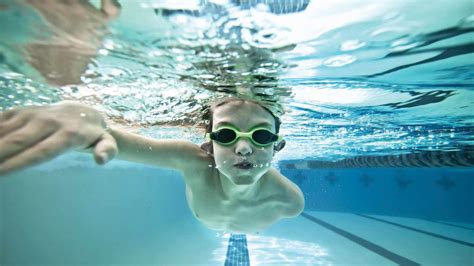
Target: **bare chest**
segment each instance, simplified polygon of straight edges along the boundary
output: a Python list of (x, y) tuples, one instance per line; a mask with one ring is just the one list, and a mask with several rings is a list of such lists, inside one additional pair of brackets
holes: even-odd
[(270, 193), (264, 189), (259, 194), (260, 196), (248, 199), (229, 198), (224, 195), (218, 183), (211, 180), (202, 184), (189, 186), (186, 187), (186, 196), (188, 204), (193, 214), (201, 223), (214, 230), (238, 233), (256, 233), (266, 228), (275, 222), (280, 218), (279, 211), (281, 199), (278, 195), (278, 191), (273, 191)]

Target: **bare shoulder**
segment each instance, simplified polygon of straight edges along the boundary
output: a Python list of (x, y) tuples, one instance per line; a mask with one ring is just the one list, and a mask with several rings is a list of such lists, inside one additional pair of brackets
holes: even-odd
[(212, 171), (214, 164), (213, 158), (198, 145), (190, 141), (182, 140), (173, 141), (174, 145), (181, 155), (178, 161), (178, 165), (176, 166), (181, 172), (186, 173), (201, 173), (208, 169)]
[(169, 160), (173, 163), (170, 163), (171, 168), (173, 168), (185, 174), (194, 173), (201, 173), (207, 169), (212, 168), (213, 164), (213, 158), (196, 144), (190, 141), (184, 140), (158, 140), (156, 143), (157, 151), (154, 155), (159, 155), (158, 159), (159, 158), (163, 161)]
[(281, 205), (281, 214), (286, 217), (294, 217), (299, 215), (303, 210), (305, 205), (304, 196), (300, 188), (289, 179), (274, 168), (271, 168), (267, 174), (270, 185), (270, 189), (274, 189), (274, 191), (279, 191), (279, 197), (281, 200), (279, 205)]

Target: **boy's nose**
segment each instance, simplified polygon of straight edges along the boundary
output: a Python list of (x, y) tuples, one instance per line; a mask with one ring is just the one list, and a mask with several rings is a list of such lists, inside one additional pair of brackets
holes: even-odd
[(250, 140), (244, 138), (240, 138), (235, 145), (235, 152), (240, 155), (248, 155), (252, 153), (252, 145), (250, 142)]

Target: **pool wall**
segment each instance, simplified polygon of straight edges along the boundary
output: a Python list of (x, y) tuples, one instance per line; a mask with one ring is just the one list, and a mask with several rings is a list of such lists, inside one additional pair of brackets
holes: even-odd
[(306, 210), (313, 211), (324, 211), (374, 214), (409, 217), (453, 222), (474, 223), (474, 206), (466, 203), (472, 202), (474, 191), (474, 168), (360, 168), (338, 169), (312, 169), (300, 170), (283, 168), (282, 172), (301, 187), (304, 193), (306, 202)]

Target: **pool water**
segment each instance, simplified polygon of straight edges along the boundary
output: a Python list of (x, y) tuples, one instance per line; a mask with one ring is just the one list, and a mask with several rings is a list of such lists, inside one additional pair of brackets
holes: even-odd
[(283, 219), (257, 235), (235, 235), (209, 230), (197, 222), (186, 204), (184, 183), (177, 172), (116, 160), (102, 167), (95, 165), (89, 155), (71, 152), (43, 164), (0, 178), (0, 265), (46, 264), (259, 265), (474, 265), (474, 206), (473, 92), (474, 10), (471, 0), (396, 1), (355, 0), (351, 1), (307, 0), (244, 1), (228, 0), (178, 2), (157, 0), (120, 0), (121, 14), (107, 18), (99, 11), (101, 1), (72, 1), (67, 5), (60, 1), (46, 1), (39, 5), (33, 1), (5, 0), (0, 3), (0, 112), (21, 106), (50, 104), (64, 99), (84, 102), (104, 112), (112, 123), (154, 138), (184, 138), (199, 144), (203, 142), (202, 107), (217, 99), (231, 95), (264, 101), (283, 119), (282, 130), (288, 145), (274, 157), (273, 165), (303, 190), (306, 204), (304, 212), (295, 219)]
[[(257, 235), (234, 235), (210, 230), (195, 220), (185, 201), (185, 185), (177, 172), (120, 161), (113, 161), (103, 167), (97, 167), (85, 153), (69, 153), (45, 164), (13, 174), (1, 180), (2, 265), (33, 264), (80, 264), (225, 265), (472, 265), (474, 231), (472, 199), (473, 186), (472, 169), (386, 169), (331, 169), (282, 172), (303, 189), (306, 202), (305, 211), (298, 218), (284, 219)], [(397, 178), (408, 181), (397, 183)], [(443, 176), (452, 182), (443, 182)]]

